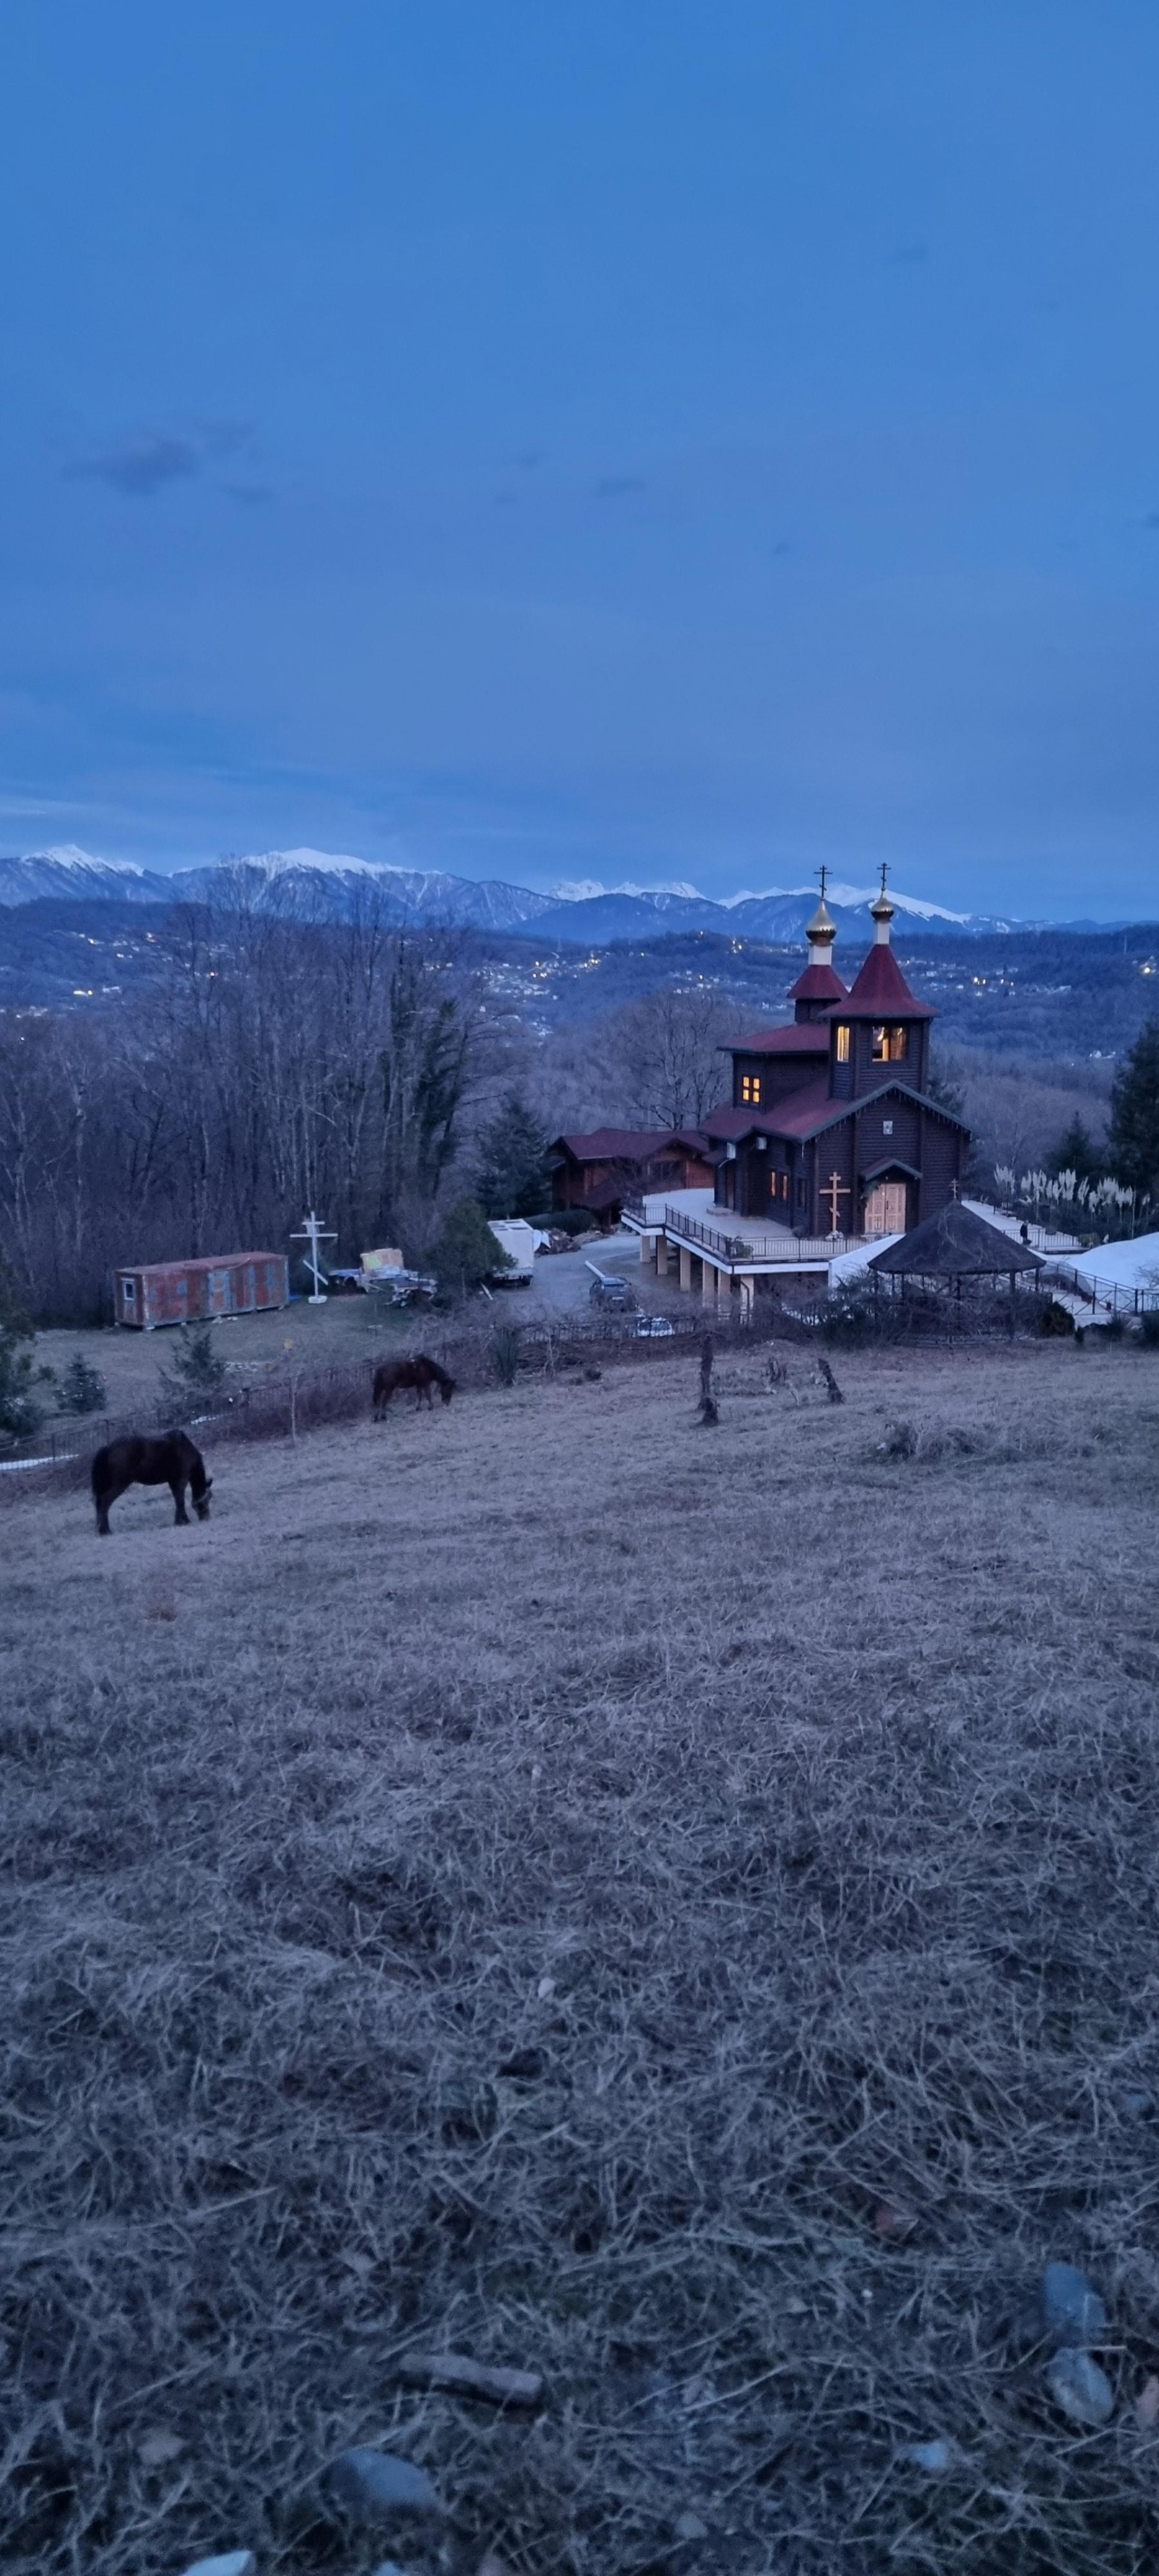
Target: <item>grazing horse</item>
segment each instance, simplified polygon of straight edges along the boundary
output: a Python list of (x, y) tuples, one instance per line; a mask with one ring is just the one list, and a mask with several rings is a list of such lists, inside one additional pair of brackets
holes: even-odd
[(424, 1396), (428, 1409), (433, 1409), (432, 1387), (437, 1383), (444, 1406), (450, 1403), (456, 1382), (436, 1360), (419, 1353), (413, 1359), (381, 1362), (376, 1368), (373, 1385), (374, 1421), (384, 1419), (385, 1410), (396, 1391), (408, 1388), (416, 1390), (416, 1403), (421, 1406)]
[(92, 1460), (91, 1479), (99, 1535), (110, 1535), (109, 1508), (134, 1483), (149, 1485), (167, 1484), (175, 1500), (175, 1525), (188, 1525), (184, 1491), (188, 1485), (199, 1521), (209, 1517), (212, 1480), (207, 1476), (202, 1456), (185, 1432), (177, 1430), (157, 1436), (126, 1436), (101, 1447)]

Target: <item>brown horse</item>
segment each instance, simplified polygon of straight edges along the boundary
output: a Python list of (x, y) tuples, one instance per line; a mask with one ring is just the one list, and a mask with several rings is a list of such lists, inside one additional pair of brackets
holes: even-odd
[(373, 1389), (374, 1421), (384, 1419), (385, 1410), (396, 1391), (408, 1388), (416, 1390), (416, 1403), (421, 1406), (424, 1396), (428, 1409), (433, 1409), (432, 1388), (438, 1384), (444, 1406), (449, 1404), (455, 1389), (455, 1381), (438, 1362), (421, 1353), (412, 1359), (380, 1362), (375, 1371)]
[(175, 1525), (188, 1525), (184, 1491), (188, 1485), (199, 1521), (209, 1517), (212, 1480), (207, 1475), (201, 1454), (184, 1431), (177, 1430), (157, 1436), (124, 1436), (102, 1447), (92, 1459), (91, 1480), (99, 1535), (110, 1535), (109, 1508), (134, 1483), (155, 1485), (168, 1484), (175, 1503)]

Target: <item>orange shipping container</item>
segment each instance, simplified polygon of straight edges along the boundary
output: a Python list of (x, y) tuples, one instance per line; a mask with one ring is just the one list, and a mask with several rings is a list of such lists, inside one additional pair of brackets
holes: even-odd
[(289, 1301), (288, 1256), (259, 1251), (118, 1269), (115, 1280), (115, 1321), (120, 1325), (145, 1329), (281, 1307)]

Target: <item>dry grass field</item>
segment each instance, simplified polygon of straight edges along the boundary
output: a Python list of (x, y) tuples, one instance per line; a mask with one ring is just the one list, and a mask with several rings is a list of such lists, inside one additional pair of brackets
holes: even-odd
[[(212, 1521), (174, 1530), (167, 1495), (130, 1494), (98, 1545), (86, 1495), (0, 1496), (4, 1771), (4, 2561), (41, 2576), (165, 2576), (210, 2550), (252, 2546), (262, 2571), (474, 2570), (489, 2544), (518, 2576), (877, 2576), (877, 2571), (1143, 2576), (1159, 2563), (1159, 2440), (1135, 2405), (1159, 2358), (1159, 2112), (1159, 1887), (1155, 1508), (1159, 1490), (1159, 1356), (1047, 1344), (1030, 1349), (835, 1355), (846, 1404), (827, 1405), (803, 1349), (788, 1349), (791, 1389), (769, 1391), (758, 1350), (720, 1364), (720, 1428), (696, 1428), (694, 1360), (461, 1398), (447, 1411), (219, 1453)], [(1082, 2262), (1108, 2300), (1115, 2418), (1098, 2433), (1072, 2427), (1045, 2394), (1034, 2287), (1050, 2256)], [(443, 2531), (347, 2533), (319, 2505), (318, 2471), (352, 2442), (383, 2442), (427, 2466), (449, 2510)], [(403, 2385), (407, 2352), (433, 2345), (544, 2371), (543, 2404), (522, 2414)], [(877, 1447), (899, 1415), (919, 1432), (917, 1455), (889, 1460)], [(934, 2437), (955, 2446), (936, 2477), (904, 2455)]]

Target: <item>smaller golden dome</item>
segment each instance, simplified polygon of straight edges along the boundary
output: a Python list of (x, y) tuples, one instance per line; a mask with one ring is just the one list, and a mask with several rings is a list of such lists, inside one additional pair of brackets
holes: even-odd
[(806, 927), (806, 938), (812, 942), (824, 942), (836, 940), (837, 928), (829, 912), (823, 895), (815, 913)]
[(884, 865), (881, 870), (881, 885), (878, 895), (870, 906), (871, 916), (878, 921), (890, 921), (895, 915), (895, 907), (888, 897), (886, 886), (887, 871)]

